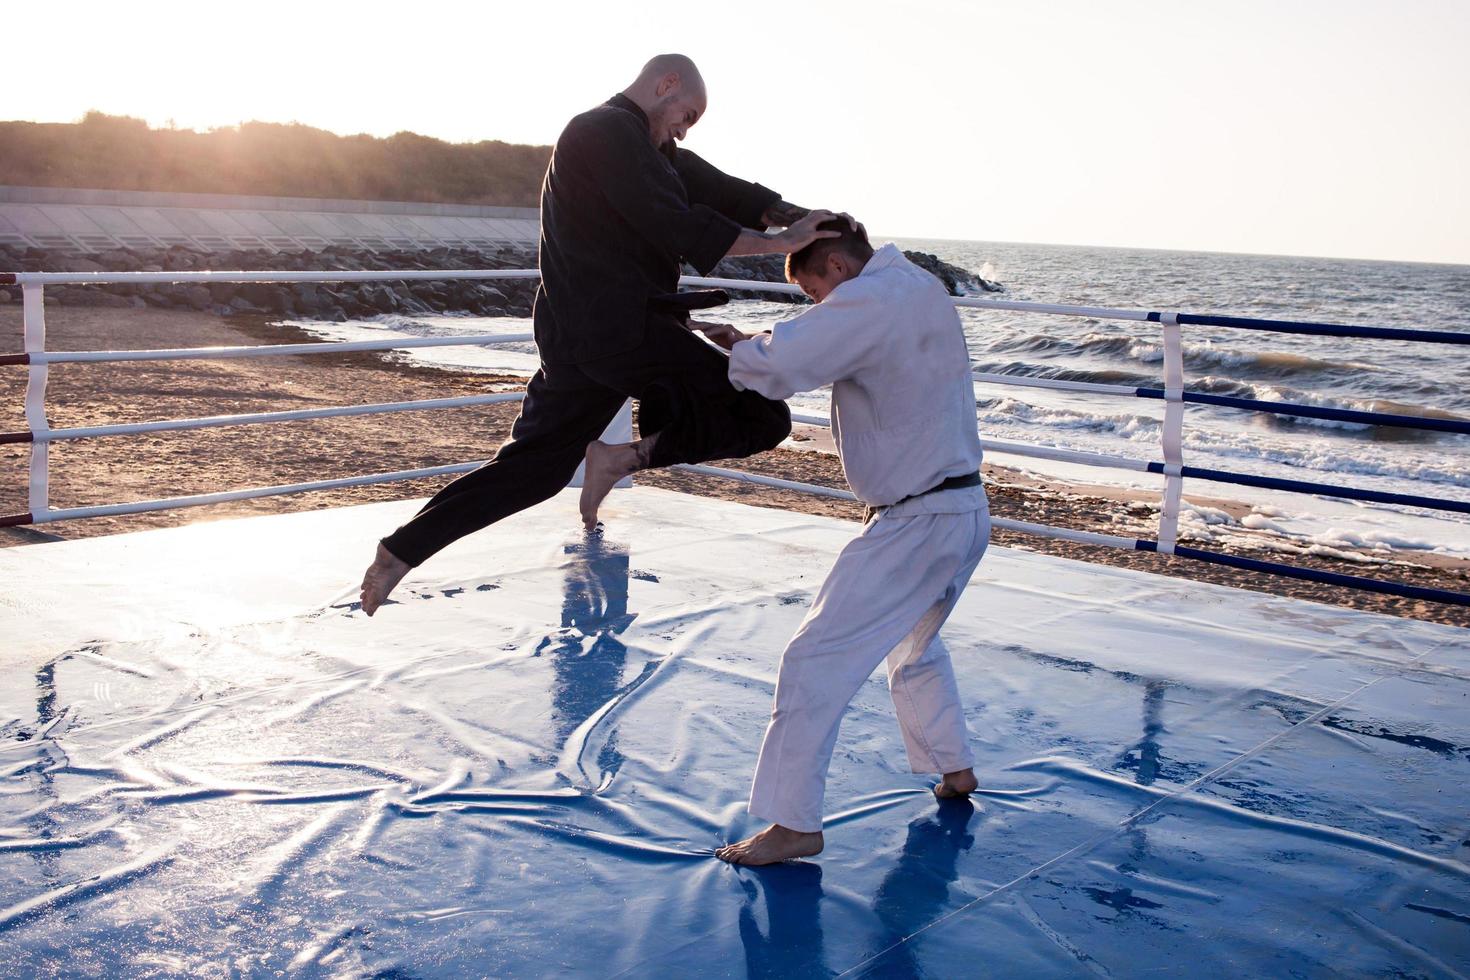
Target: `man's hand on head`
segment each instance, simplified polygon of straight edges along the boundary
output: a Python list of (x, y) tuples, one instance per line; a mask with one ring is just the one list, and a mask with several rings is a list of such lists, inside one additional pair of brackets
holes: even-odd
[(781, 246), (781, 251), (787, 254), (799, 251), (816, 240), (837, 237), (841, 234), (835, 230), (819, 230), (818, 225), (835, 219), (839, 216), (833, 212), (818, 209), (810, 212), (776, 237)]
[(695, 330), (701, 333), (716, 345), (728, 351), (738, 342), (749, 339), (749, 335), (729, 324), (707, 322), (691, 320), (689, 325), (691, 330)]
[(865, 240), (867, 239), (867, 233), (865, 227), (848, 213), (844, 212), (839, 212), (836, 217), (846, 219), (851, 229), (854, 231), (860, 232)]

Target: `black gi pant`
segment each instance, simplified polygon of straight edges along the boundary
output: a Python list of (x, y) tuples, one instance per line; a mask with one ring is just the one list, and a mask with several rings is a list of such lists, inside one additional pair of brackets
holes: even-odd
[(426, 503), (417, 515), (381, 542), (393, 555), (414, 567), (454, 541), (555, 495), (566, 486), (584, 457), (587, 445), (599, 438), (629, 396), (639, 401), (639, 429), (642, 437), (658, 433), (649, 464), (654, 467), (747, 456), (775, 447), (790, 433), (790, 412), (784, 402), (770, 400), (752, 391), (738, 391), (728, 382), (726, 358), (672, 317), (653, 316), (647, 322), (643, 343), (625, 352), (579, 363), (542, 364), (530, 382), (510, 438), (485, 465), (456, 479)]

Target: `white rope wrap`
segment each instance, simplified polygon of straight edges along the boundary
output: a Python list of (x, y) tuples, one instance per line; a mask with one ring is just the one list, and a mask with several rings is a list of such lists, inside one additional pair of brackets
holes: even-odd
[[(49, 444), (44, 437), (49, 431), (45, 408), (46, 391), (50, 366), (43, 362), (30, 364), (24, 407), (27, 425), (36, 438), (30, 447), (28, 509), (35, 520), (40, 520), (48, 510)], [(45, 351), (46, 338), (43, 285), (28, 283), (22, 286), (23, 306), (24, 347), (26, 353), (33, 354)]]
[(1177, 313), (1165, 313), (1160, 315), (1163, 328), (1164, 358), (1165, 404), (1162, 438), (1165, 479), (1165, 489), (1158, 527), (1158, 552), (1173, 555), (1176, 546), (1182, 491), (1182, 482), (1183, 372), (1181, 332)]

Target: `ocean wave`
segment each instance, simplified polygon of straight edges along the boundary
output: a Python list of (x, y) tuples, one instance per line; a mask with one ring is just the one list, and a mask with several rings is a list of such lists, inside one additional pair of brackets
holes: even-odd
[(1130, 387), (1153, 386), (1161, 384), (1157, 376), (1113, 368), (1076, 368), (1034, 364), (1022, 361), (998, 361), (976, 360), (972, 363), (973, 370), (980, 372), (1050, 380), (1110, 384)]
[[(1350, 360), (1334, 360), (1302, 354), (1278, 351), (1247, 351), (1220, 347), (1212, 343), (1186, 344), (1182, 346), (1185, 366), (1197, 370), (1204, 368), (1241, 370), (1257, 376), (1282, 378), (1314, 374), (1343, 374), (1379, 371), (1376, 365)], [(1164, 348), (1161, 342), (1112, 333), (1088, 333), (1075, 340), (1050, 334), (1034, 334), (1001, 340), (991, 345), (989, 353), (1036, 353), (1051, 356), (1099, 356), (1121, 358), (1144, 364), (1163, 364)]]
[[(1429, 484), (1470, 489), (1470, 478), (1461, 455), (1398, 445), (1378, 449), (1373, 443), (1337, 440), (1307, 440), (1264, 436), (1259, 428), (1186, 423), (1183, 443), (1186, 464), (1237, 470), (1247, 460), (1257, 471), (1260, 463), (1275, 464), (1268, 472), (1279, 476), (1291, 469), (1298, 478), (1341, 483), (1344, 476), (1362, 476), (1392, 481), (1394, 485)], [(1006, 396), (977, 400), (977, 414), (982, 435), (1094, 452), (1117, 452), (1116, 439), (1153, 448), (1149, 458), (1161, 458), (1159, 447), (1162, 425), (1158, 418), (1132, 413), (1097, 413), (1057, 406), (1038, 405)], [(1404, 492), (1433, 493), (1420, 487), (1404, 486)]]
[(988, 424), (995, 425), (1021, 423), (1030, 426), (1041, 426), (1051, 430), (1083, 431), (1119, 436), (1132, 440), (1158, 440), (1162, 422), (1150, 416), (1129, 413), (1113, 414), (1100, 414), (1074, 411), (1062, 408), (1038, 406), (1018, 399), (1003, 397), (977, 400), (977, 414), (982, 433)]
[(1262, 471), (1270, 474), (1310, 480), (1317, 474), (1327, 482), (1343, 482), (1333, 477), (1360, 476), (1389, 480), (1408, 493), (1435, 493), (1413, 484), (1432, 483), (1447, 487), (1470, 488), (1470, 476), (1460, 458), (1440, 452), (1409, 453), (1398, 447), (1372, 452), (1373, 447), (1339, 442), (1305, 442), (1297, 440), (1269, 444), (1257, 434), (1243, 431), (1186, 427), (1184, 439), (1185, 464), (1199, 466), (1208, 465), (1198, 457), (1219, 457), (1221, 461), (1250, 460), (1259, 471), (1261, 463), (1276, 465)]
[[(1319, 408), (1413, 416), (1456, 421), (1470, 421), (1470, 417), (1442, 408), (1373, 396), (1330, 395), (1288, 386), (1258, 383), (1225, 376), (1205, 375), (1187, 380), (1187, 389), (1197, 392), (1276, 403), (1289, 403)], [(1116, 368), (1089, 369), (1038, 365), (1020, 361), (977, 361), (971, 366), (979, 372), (1038, 379), (1116, 385), (1126, 387), (1159, 387), (1162, 383), (1158, 378)], [(1370, 432), (1378, 440), (1420, 442), (1462, 438), (1453, 434), (1358, 422), (1285, 415), (1262, 415), (1270, 424), (1311, 426), (1348, 432)]]

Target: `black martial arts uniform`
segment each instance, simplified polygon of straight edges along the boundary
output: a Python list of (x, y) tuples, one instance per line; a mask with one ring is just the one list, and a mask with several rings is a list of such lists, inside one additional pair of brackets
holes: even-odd
[(729, 385), (726, 358), (684, 327), (683, 319), (650, 300), (676, 291), (682, 260), (706, 275), (733, 245), (743, 227), (763, 229), (762, 214), (780, 198), (774, 191), (727, 175), (675, 144), (653, 146), (646, 116), (633, 101), (621, 95), (572, 119), (556, 142), (542, 189), (539, 264), (542, 276), (534, 304), (534, 329), (541, 360), (509, 439), (487, 464), (447, 485), (413, 518), (382, 542), (391, 553), (413, 567), (459, 538), (553, 496), (569, 482), (590, 443), (599, 437), (629, 396), (638, 400), (640, 434), (659, 434), (649, 463), (654, 467), (746, 456), (774, 447), (791, 431), (786, 404)]

